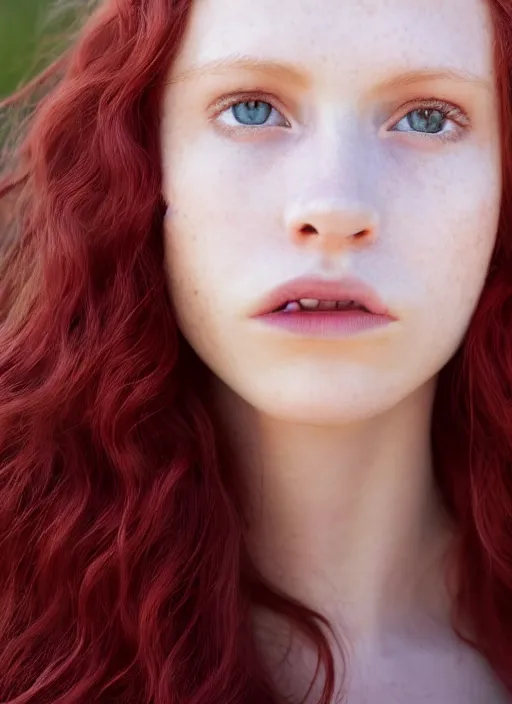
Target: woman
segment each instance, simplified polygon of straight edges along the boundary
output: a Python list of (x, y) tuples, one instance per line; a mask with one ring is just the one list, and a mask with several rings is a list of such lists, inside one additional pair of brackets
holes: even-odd
[(512, 335), (511, 129), (512, 3), (507, 0), (435, 0), (427, 5), (406, 0), (279, 0), (212, 0), (107, 0), (99, 5), (69, 52), (24, 93), (49, 86), (2, 181), (3, 210), (0, 351), (0, 701), (4, 704), (78, 703), (239, 704), (290, 702), (403, 702), (499, 703), (512, 695)]

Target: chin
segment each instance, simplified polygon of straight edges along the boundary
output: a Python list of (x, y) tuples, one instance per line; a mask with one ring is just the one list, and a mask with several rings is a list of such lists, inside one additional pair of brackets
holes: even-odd
[(381, 414), (400, 401), (400, 397), (394, 398), (388, 394), (375, 393), (375, 389), (367, 388), (360, 388), (347, 384), (345, 388), (340, 384), (332, 383), (302, 384), (298, 382), (292, 386), (276, 385), (269, 387), (259, 386), (242, 395), (244, 400), (257, 411), (268, 417), (285, 422), (309, 425), (344, 425), (368, 420)]
[(396, 365), (392, 369), (368, 364), (349, 365), (337, 360), (328, 364), (308, 361), (307, 365), (296, 361), (282, 360), (276, 364), (263, 364), (256, 359), (254, 364), (227, 365), (223, 364), (212, 370), (214, 375), (221, 384), (221, 396), (226, 400), (230, 399), (231, 410), (237, 415), (244, 408), (253, 413), (284, 422), (308, 425), (339, 426), (371, 420), (400, 407), (409, 400), (414, 406), (420, 398), (422, 405), (431, 403), (435, 378), (414, 366)]

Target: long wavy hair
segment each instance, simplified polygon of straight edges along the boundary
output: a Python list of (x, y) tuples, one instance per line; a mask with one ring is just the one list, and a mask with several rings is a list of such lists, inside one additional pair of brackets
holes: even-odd
[[(11, 704), (274, 704), (282, 702), (254, 644), (250, 614), (256, 605), (290, 620), (314, 645), (325, 677), (319, 704), (328, 704), (334, 697), (335, 675), (328, 621), (265, 581), (252, 564), (244, 539), (244, 524), (235, 468), (212, 415), (204, 370), (178, 330), (168, 296), (164, 269), (159, 122), (165, 79), (182, 40), (192, 0), (108, 0), (95, 7), (66, 52), (36, 79), (0, 107), (7, 109), (32, 97), (35, 107), (15, 148), (4, 152), (0, 206), (0, 703)], [(461, 348), (440, 374), (431, 430), (436, 478), (445, 504), (458, 529), (447, 564), (446, 578), (453, 597), (453, 628), (488, 660), (499, 679), (512, 691), (512, 0), (489, 0), (494, 21), (496, 65), (500, 98), (504, 186), (498, 237), (486, 285)]]

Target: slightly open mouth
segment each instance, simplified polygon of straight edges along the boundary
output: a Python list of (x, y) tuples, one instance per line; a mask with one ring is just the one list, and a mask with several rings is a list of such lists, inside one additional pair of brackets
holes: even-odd
[(279, 312), (291, 313), (296, 312), (303, 311), (312, 313), (321, 311), (326, 312), (331, 311), (335, 312), (342, 311), (358, 310), (365, 313), (372, 313), (367, 308), (355, 300), (344, 300), (340, 301), (326, 300), (321, 300), (309, 298), (304, 298), (296, 300), (289, 301), (273, 311), (274, 313)]

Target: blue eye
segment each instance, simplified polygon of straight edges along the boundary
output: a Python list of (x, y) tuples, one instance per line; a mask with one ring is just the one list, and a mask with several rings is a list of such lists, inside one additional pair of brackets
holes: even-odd
[(469, 118), (463, 110), (452, 104), (432, 99), (425, 101), (423, 105), (409, 111), (395, 126), (392, 131), (406, 132), (416, 134), (431, 135), (443, 140), (456, 140), (464, 130), (468, 128), (470, 123)]
[(223, 109), (218, 115), (218, 120), (228, 127), (232, 128), (249, 127), (247, 128), (270, 127), (276, 126), (283, 127), (289, 127), (290, 125), (286, 119), (270, 102), (262, 100), (250, 98), (246, 100), (234, 100)]
[(272, 106), (268, 103), (263, 101), (251, 100), (237, 103), (231, 106), (232, 113), (236, 120), (242, 124), (249, 125), (262, 125), (267, 121), (273, 110)]
[[(445, 141), (452, 141), (458, 138), (470, 124), (470, 120), (464, 111), (452, 104), (436, 99), (428, 99), (420, 102), (392, 127), (390, 131), (406, 132), (411, 134), (424, 135)], [(270, 127), (291, 127), (290, 123), (278, 109), (268, 100), (261, 100), (259, 94), (241, 94), (223, 100), (223, 109), (217, 112), (216, 120), (232, 130), (244, 128), (254, 130)]]
[(436, 109), (417, 109), (408, 113), (406, 117), (409, 125), (413, 130), (422, 131), (429, 133), (437, 133), (442, 131), (447, 116), (446, 113)]

